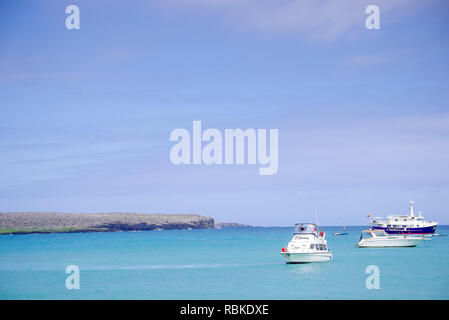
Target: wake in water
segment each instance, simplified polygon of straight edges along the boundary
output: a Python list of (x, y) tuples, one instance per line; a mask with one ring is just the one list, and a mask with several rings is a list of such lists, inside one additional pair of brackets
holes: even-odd
[(220, 264), (191, 264), (169, 265), (145, 265), (123, 266), (91, 266), (81, 268), (84, 270), (145, 270), (152, 270), (175, 269), (196, 269), (219, 268), (227, 268), (252, 267), (270, 265), (275, 265), (280, 263), (269, 263), (247, 264), (224, 264), (218, 263)]

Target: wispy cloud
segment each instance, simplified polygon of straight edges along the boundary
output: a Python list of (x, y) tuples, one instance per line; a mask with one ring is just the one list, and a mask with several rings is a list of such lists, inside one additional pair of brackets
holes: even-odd
[[(225, 22), (234, 27), (252, 29), (267, 33), (293, 33), (303, 35), (310, 39), (325, 40), (335, 40), (353, 28), (358, 26), (363, 28), (366, 16), (365, 8), (374, 2), (365, 0), (349, 0), (345, 1), (337, 0), (297, 0), (283, 1), (261, 0), (163, 0), (164, 4), (179, 7), (205, 9), (222, 12)], [(383, 16), (393, 11), (407, 12), (427, 4), (421, 1), (413, 0), (379, 0), (374, 3), (379, 6)], [(429, 1), (428, 4), (437, 1)]]

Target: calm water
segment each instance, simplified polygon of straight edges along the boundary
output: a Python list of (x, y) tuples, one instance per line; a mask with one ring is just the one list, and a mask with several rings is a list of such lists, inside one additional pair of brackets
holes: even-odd
[[(362, 249), (354, 247), (363, 227), (348, 227), (349, 236), (331, 236), (341, 228), (325, 227), (329, 246), (335, 256), (331, 262), (299, 265), (285, 265), (279, 252), (290, 240), (293, 228), (268, 228), (163, 231), (77, 234), (57, 234), (0, 236), (0, 299), (6, 299), (449, 299), (449, 237), (434, 237), (428, 246), (422, 244), (414, 248)], [(80, 269), (80, 290), (67, 290), (65, 286), (65, 268), (69, 265), (77, 265)], [(380, 290), (368, 290), (365, 286), (365, 268), (369, 265), (377, 265), (380, 269)], [(438, 226), (437, 233), (449, 234), (449, 226)]]

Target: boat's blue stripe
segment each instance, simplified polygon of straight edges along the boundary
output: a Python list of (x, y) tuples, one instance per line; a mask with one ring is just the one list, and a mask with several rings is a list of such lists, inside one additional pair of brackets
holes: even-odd
[(435, 232), (436, 226), (423, 227), (415, 228), (404, 228), (383, 227), (377, 226), (372, 226), (372, 229), (376, 229), (385, 230), (386, 233), (391, 234), (432, 234)]

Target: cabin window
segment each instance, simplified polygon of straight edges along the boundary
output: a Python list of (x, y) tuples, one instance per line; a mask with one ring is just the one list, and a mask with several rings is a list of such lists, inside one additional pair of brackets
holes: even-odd
[(391, 227), (391, 225), (387, 225), (387, 227)]
[(310, 244), (310, 249), (314, 249), (314, 244)]

